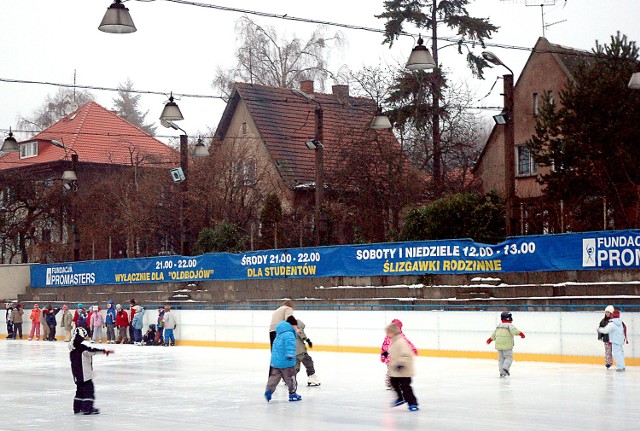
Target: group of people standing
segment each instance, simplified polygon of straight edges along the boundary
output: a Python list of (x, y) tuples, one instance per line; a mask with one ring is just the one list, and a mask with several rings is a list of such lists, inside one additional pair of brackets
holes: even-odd
[[(135, 303), (135, 299), (131, 299), (128, 312), (121, 305), (109, 300), (104, 311), (97, 304), (86, 308), (83, 303), (78, 303), (77, 308), (72, 312), (66, 304), (56, 309), (50, 304), (41, 309), (39, 305), (35, 303), (29, 315), (31, 326), (28, 337), (28, 341), (37, 340), (50, 341), (56, 341), (57, 327), (64, 329), (65, 341), (72, 341), (72, 328), (83, 328), (86, 332), (86, 338), (93, 343), (102, 343), (104, 339), (103, 329), (106, 329), (106, 343), (111, 344), (118, 344), (122, 343), (142, 345), (144, 344), (175, 345), (174, 330), (176, 326), (176, 320), (169, 305), (158, 308), (158, 316), (155, 324), (150, 325), (153, 329), (153, 336), (149, 339), (149, 332), (143, 336), (145, 308)], [(23, 319), (24, 311), (21, 304), (6, 303), (7, 339), (23, 339)], [(57, 316), (62, 311), (59, 323)]]

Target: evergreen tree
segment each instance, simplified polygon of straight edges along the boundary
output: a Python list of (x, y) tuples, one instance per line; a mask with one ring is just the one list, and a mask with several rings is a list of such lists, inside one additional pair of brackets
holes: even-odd
[(127, 81), (118, 85), (118, 97), (113, 99), (114, 109), (119, 116), (149, 134), (150, 135), (155, 136), (156, 127), (152, 124), (145, 124), (145, 119), (148, 111), (142, 113), (139, 108), (140, 94), (134, 94), (133, 83), (129, 78)]
[(556, 206), (563, 201), (565, 210), (565, 226), (574, 231), (601, 229), (603, 225), (603, 210), (609, 220), (608, 227), (622, 228), (637, 227), (640, 220), (640, 122), (640, 94), (628, 88), (627, 83), (637, 64), (639, 52), (637, 44), (619, 33), (611, 38), (610, 44), (601, 45), (597, 42), (592, 55), (585, 55), (580, 66), (573, 74), (574, 79), (558, 96), (555, 104), (548, 94), (537, 118), (535, 134), (527, 143), (536, 161), (541, 165), (552, 167), (548, 173), (541, 175), (541, 181), (545, 186), (545, 201)]
[[(446, 82), (438, 58), (438, 27), (443, 26), (456, 30), (460, 39), (457, 43), (459, 53), (463, 54), (463, 48), (467, 48), (467, 62), (473, 74), (479, 78), (483, 78), (482, 71), (488, 64), (481, 56), (477, 56), (466, 46), (466, 42), (484, 46), (484, 40), (489, 38), (498, 28), (490, 23), (488, 19), (470, 17), (466, 9), (471, 0), (386, 0), (384, 4), (385, 12), (376, 16), (385, 20), (385, 43), (392, 45), (393, 41), (398, 38), (406, 22), (431, 33), (431, 50), (436, 66), (435, 70), (428, 74), (423, 72), (406, 73), (398, 77), (396, 93), (393, 97), (398, 101), (408, 101), (415, 100), (420, 112), (415, 108), (412, 115), (417, 126), (425, 130), (428, 124), (432, 136), (430, 157), (434, 182), (434, 195), (439, 196), (443, 190), (441, 118), (446, 112), (441, 106), (442, 95)], [(420, 122), (421, 115), (425, 115), (429, 122)], [(430, 106), (426, 101), (428, 96), (431, 100)]]

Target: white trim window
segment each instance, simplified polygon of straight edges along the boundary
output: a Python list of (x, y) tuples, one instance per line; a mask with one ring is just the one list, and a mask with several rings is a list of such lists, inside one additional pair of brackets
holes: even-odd
[(28, 158), (37, 156), (38, 154), (38, 142), (36, 141), (31, 141), (29, 142), (21, 143), (20, 146), (20, 159)]
[(536, 175), (538, 166), (532, 157), (531, 152), (529, 148), (523, 145), (517, 145), (516, 148), (516, 154), (517, 176), (529, 176)]

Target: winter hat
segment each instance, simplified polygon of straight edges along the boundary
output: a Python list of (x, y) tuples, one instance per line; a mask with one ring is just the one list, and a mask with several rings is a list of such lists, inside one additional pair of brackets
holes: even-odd
[(80, 309), (84, 308), (84, 305), (82, 303), (78, 303), (77, 306), (78, 309)]
[(120, 304), (116, 304), (116, 308), (118, 311), (122, 310), (122, 305)]
[(402, 331), (403, 323), (398, 319), (393, 319), (391, 323), (392, 323), (396, 324), (401, 331)]
[(93, 311), (98, 311), (99, 309), (100, 308), (96, 305), (95, 305), (92, 307)]
[(614, 318), (620, 318), (620, 311), (617, 310), (613, 312), (611, 317)]
[(289, 316), (286, 320), (286, 322), (292, 325), (296, 325), (298, 324), (297, 321), (294, 316)]
[(615, 309), (613, 305), (609, 305), (605, 308), (605, 312), (608, 312), (612, 313), (616, 310)]
[(140, 312), (141, 310), (141, 306), (137, 305), (132, 308), (137, 312)]

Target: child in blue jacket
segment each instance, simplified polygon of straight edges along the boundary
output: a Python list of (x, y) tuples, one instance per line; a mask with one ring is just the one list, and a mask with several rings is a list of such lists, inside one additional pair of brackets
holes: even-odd
[(265, 398), (269, 402), (281, 379), (283, 379), (289, 390), (289, 401), (293, 402), (301, 400), (301, 396), (296, 393), (297, 387), (295, 364), (296, 362), (296, 344), (297, 332), (294, 326), (298, 323), (292, 315), (287, 320), (279, 323), (276, 327), (276, 337), (273, 344), (271, 354), (271, 368), (265, 392)]

